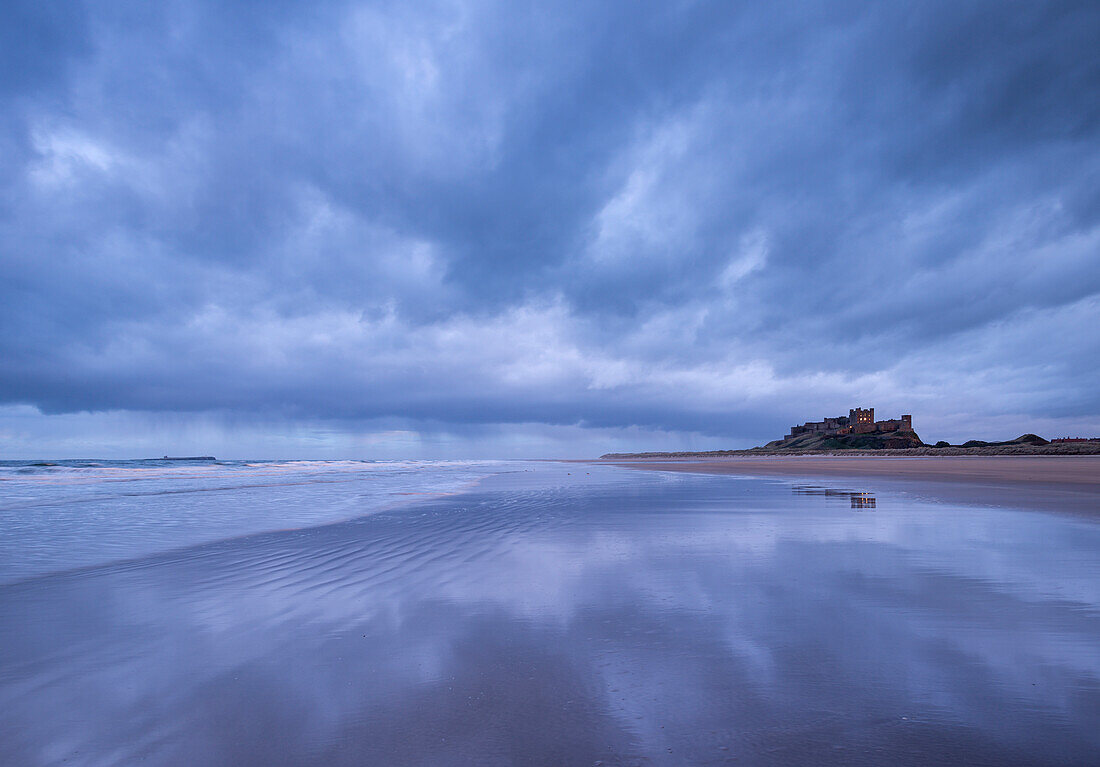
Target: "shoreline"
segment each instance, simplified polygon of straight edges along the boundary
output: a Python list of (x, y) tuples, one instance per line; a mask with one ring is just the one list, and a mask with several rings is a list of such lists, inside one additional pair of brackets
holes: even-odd
[(1043, 445), (1015, 444), (992, 444), (974, 447), (950, 446), (937, 448), (929, 445), (910, 448), (854, 449), (807, 449), (803, 450), (755, 448), (738, 450), (620, 453), (609, 453), (601, 456), (599, 460), (654, 460), (677, 459), (706, 460), (715, 459), (778, 457), (787, 458), (814, 457), (991, 457), (1014, 456), (1044, 456), (1051, 457), (1100, 455), (1100, 440), (1074, 443), (1051, 443)]
[(910, 458), (895, 456), (817, 456), (743, 456), (702, 459), (599, 459), (591, 463), (641, 470), (768, 477), (810, 477), (859, 479), (888, 483), (903, 489), (920, 489), (946, 501), (1030, 508), (1100, 518), (1100, 456), (947, 456)]
[[(20, 735), (0, 740), (0, 764), (40, 764), (44, 753), (62, 761), (229, 765), (286, 762), (305, 765), (512, 761), (524, 764), (770, 764), (812, 761), (824, 767), (889, 763), (1034, 763), (1087, 764), (1096, 742), (1091, 686), (1100, 652), (1095, 551), (1100, 550), (1100, 527), (1068, 516), (940, 505), (875, 488), (877, 505), (825, 483), (659, 474), (563, 462), (493, 475), (470, 492), (337, 524), (244, 537), (163, 555), (0, 587), (4, 663), (0, 664), (0, 730)], [(328, 484), (318, 496), (287, 498), (280, 484), (262, 491), (279, 504), (360, 497), (358, 488)], [(239, 499), (216, 496), (163, 507), (182, 518), (209, 504), (228, 514), (240, 513)], [(325, 708), (322, 718), (298, 715), (312, 704)]]

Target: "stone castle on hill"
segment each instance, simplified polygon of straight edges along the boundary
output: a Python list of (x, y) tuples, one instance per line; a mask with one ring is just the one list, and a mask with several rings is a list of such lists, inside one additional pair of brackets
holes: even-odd
[(825, 437), (855, 434), (868, 434), (902, 432), (913, 432), (912, 415), (903, 415), (897, 420), (874, 421), (874, 408), (856, 408), (850, 410), (849, 415), (827, 418), (820, 422), (808, 422), (799, 426), (793, 426), (785, 439), (791, 439), (806, 434), (813, 434)]

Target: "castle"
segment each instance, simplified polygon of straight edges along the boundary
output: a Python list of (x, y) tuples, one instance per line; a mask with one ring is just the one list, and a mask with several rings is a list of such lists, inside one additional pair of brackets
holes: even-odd
[(825, 419), (821, 422), (808, 422), (800, 426), (793, 426), (785, 439), (791, 439), (803, 434), (812, 433), (824, 436), (838, 436), (842, 435), (899, 432), (913, 432), (912, 415), (902, 415), (898, 420), (874, 421), (874, 408), (856, 408), (850, 410), (849, 415)]

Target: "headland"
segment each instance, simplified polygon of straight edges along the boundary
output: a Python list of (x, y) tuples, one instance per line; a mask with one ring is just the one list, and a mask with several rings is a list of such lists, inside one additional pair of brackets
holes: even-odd
[(997, 442), (971, 440), (956, 446), (943, 441), (928, 446), (914, 432), (911, 415), (885, 421), (874, 421), (874, 409), (855, 408), (848, 415), (797, 425), (783, 438), (752, 449), (699, 452), (661, 452), (603, 455), (599, 461), (633, 469), (753, 476), (846, 477), (905, 485), (925, 495), (957, 502), (1014, 505), (1095, 516), (1100, 515), (1100, 440), (1073, 438), (1046, 439), (1029, 433), (1012, 440)]
[(764, 445), (747, 449), (697, 452), (608, 453), (600, 457), (607, 460), (642, 459), (705, 459), (762, 456), (863, 456), (942, 456), (1061, 455), (1100, 455), (1100, 438), (1056, 438), (1049, 440), (1035, 434), (1027, 433), (1008, 441), (988, 441), (973, 439), (954, 445), (942, 440), (932, 444), (925, 444), (914, 430), (912, 415), (902, 415), (897, 419), (875, 421), (875, 408), (854, 408), (845, 416), (828, 417), (820, 421), (793, 426), (787, 435)]

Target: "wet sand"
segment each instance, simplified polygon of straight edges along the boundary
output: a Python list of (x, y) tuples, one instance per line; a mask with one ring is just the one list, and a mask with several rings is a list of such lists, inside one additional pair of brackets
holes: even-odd
[[(132, 765), (295, 766), (575, 765), (636, 766), (724, 765), (869, 767), (1095, 765), (1100, 748), (1100, 525), (1064, 515), (924, 502), (916, 492), (867, 492), (878, 480), (804, 480), (622, 470), (608, 465), (542, 464), (501, 472), (462, 492), (330, 524), (240, 537), (0, 585), (0, 767)], [(281, 487), (262, 488), (273, 504), (361, 498), (354, 484), (313, 484), (313, 493), (284, 496)], [(241, 495), (177, 493), (177, 516), (188, 516), (211, 504), (230, 516)]]
[(928, 457), (791, 457), (737, 457), (701, 460), (687, 459), (628, 459), (599, 462), (632, 469), (754, 476), (824, 477), (846, 477), (889, 481), (902, 487), (919, 485), (923, 494), (955, 502), (1014, 506), (1092, 515), (1100, 515), (1100, 456), (1068, 456)]

